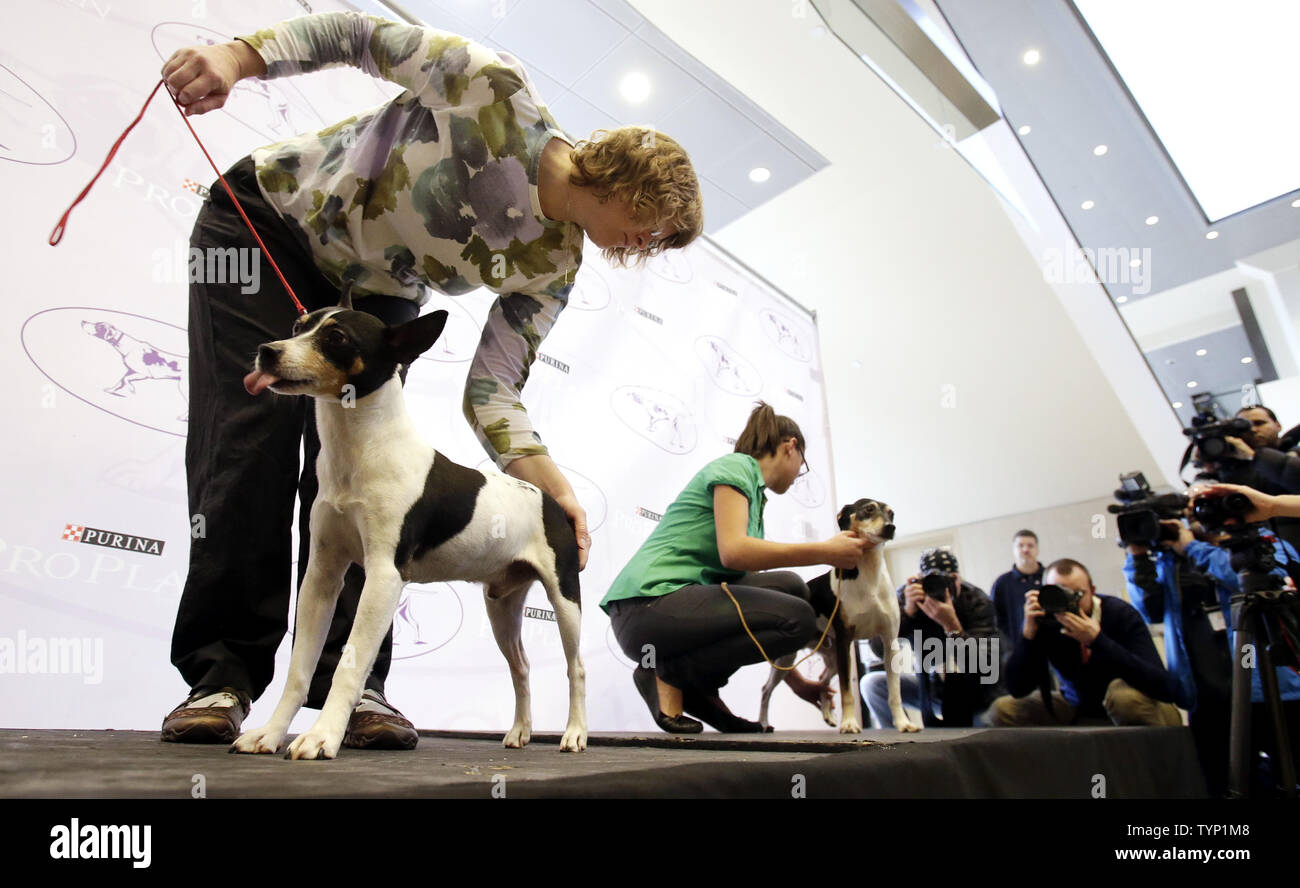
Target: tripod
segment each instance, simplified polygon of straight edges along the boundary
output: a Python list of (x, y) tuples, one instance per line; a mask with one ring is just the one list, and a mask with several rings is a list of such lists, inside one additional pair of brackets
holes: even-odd
[(1294, 594), (1279, 590), (1276, 578), (1249, 569), (1239, 573), (1242, 592), (1232, 597), (1233, 625), (1237, 627), (1233, 663), (1232, 703), (1229, 748), (1229, 797), (1242, 798), (1248, 796), (1251, 737), (1251, 691), (1250, 668), (1244, 664), (1246, 651), (1255, 650), (1263, 694), (1273, 725), (1276, 745), (1277, 771), (1286, 798), (1296, 798), (1296, 774), (1271, 648), (1276, 644), (1284, 644), (1279, 637), (1285, 616), (1294, 605)]

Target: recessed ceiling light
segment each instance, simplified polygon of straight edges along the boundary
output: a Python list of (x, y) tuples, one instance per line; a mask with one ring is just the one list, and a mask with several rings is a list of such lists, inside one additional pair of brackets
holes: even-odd
[(1023, 62), (1027, 65), (1035, 65), (1040, 61), (1041, 57), (1040, 52), (1034, 48), (1025, 52), (1023, 56)]
[(770, 170), (764, 167), (757, 167), (750, 170), (749, 177), (752, 182), (761, 183), (769, 180), (771, 175)]
[(1291, 202), (1291, 206), (1296, 208), (1300, 208), (1300, 199), (1298, 199)]
[(1195, 381), (1190, 381), (1185, 384), (1188, 389), (1197, 387), (1198, 383)]
[(1242, 358), (1241, 361), (1242, 364), (1249, 364), (1253, 362), (1253, 358), (1248, 356)]
[(1017, 132), (1022, 136), (1027, 135), (1031, 132), (1031, 126), (1026, 124), (1018, 128)]
[(814, 27), (811, 31), (812, 36), (819, 38), (824, 36), (826, 32), (825, 28), (821, 25)]
[(1138, 268), (1141, 264), (1141, 259), (1137, 258), (1130, 260), (1129, 267), (1134, 268)]
[(1116, 299), (1117, 304), (1122, 304), (1127, 302), (1129, 297), (1125, 296), (1121, 296)]
[(851, 363), (852, 368), (856, 370), (856, 369), (860, 369), (862, 365), (860, 360), (855, 359)]
[(1081, 209), (1086, 210), (1090, 210), (1095, 206), (1094, 201), (1090, 200), (1085, 200), (1081, 205)]
[(1179, 401), (1175, 401), (1172, 405), (1175, 409), (1181, 409), (1183, 406), (1183, 402)]
[(1195, 352), (1196, 356), (1204, 356), (1208, 354), (1208, 351), (1205, 348), (1199, 349)]
[(620, 83), (620, 92), (624, 99), (631, 103), (642, 103), (649, 97), (651, 90), (651, 82), (645, 74), (638, 72), (632, 72), (624, 77)]
[(1094, 155), (1099, 156), (1105, 155), (1108, 151), (1108, 147), (1104, 144), (1100, 144), (1093, 148)]
[(1210, 231), (1205, 234), (1206, 239), (1212, 240), (1217, 238), (1220, 234), (1216, 231)]
[(1159, 217), (1154, 215), (1145, 218), (1145, 224), (1149, 226), (1153, 226), (1159, 222)]

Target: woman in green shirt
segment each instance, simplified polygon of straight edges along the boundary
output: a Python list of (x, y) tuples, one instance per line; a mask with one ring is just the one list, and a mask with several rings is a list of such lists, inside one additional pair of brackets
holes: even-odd
[[(659, 727), (671, 733), (694, 733), (703, 729), (691, 714), (723, 732), (760, 731), (759, 724), (732, 715), (717, 693), (739, 667), (764, 659), (739, 622), (735, 607), (719, 585), (725, 581), (740, 605), (752, 632), (773, 659), (799, 650), (815, 637), (818, 628), (807, 585), (796, 573), (771, 568), (825, 564), (846, 569), (856, 565), (868, 542), (847, 531), (817, 543), (779, 543), (763, 539), (764, 488), (781, 495), (791, 487), (804, 465), (805, 439), (797, 424), (760, 402), (749, 418), (733, 453), (713, 460), (693, 478), (666, 511), (658, 526), (614, 581), (602, 604), (624, 653), (638, 663), (633, 679)], [(791, 672), (788, 680), (797, 693), (815, 700), (819, 686)]]

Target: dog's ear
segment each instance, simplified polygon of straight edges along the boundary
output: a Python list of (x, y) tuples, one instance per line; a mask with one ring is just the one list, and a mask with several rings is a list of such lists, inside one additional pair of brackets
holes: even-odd
[(353, 310), (351, 295), (350, 296), (353, 285), (353, 281), (345, 281), (340, 292), (340, 297), (338, 307), (345, 310)]
[(838, 525), (841, 530), (849, 530), (851, 521), (851, 513), (853, 509), (853, 505), (845, 505), (840, 511), (838, 515)]
[(409, 365), (435, 343), (443, 330), (449, 315), (446, 310), (439, 310), (418, 317), (406, 323), (386, 329), (384, 335), (385, 343), (394, 353), (396, 359), (399, 363)]

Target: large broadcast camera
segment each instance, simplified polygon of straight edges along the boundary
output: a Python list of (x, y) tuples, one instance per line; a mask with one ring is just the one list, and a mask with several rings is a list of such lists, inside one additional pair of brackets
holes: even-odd
[(1183, 494), (1154, 495), (1142, 472), (1132, 472), (1120, 476), (1120, 488), (1113, 493), (1120, 504), (1108, 506), (1108, 511), (1116, 516), (1121, 546), (1142, 545), (1155, 548), (1159, 543), (1177, 541), (1177, 532), (1170, 527), (1161, 525), (1162, 520), (1180, 519), (1185, 515), (1189, 499)]
[(1191, 427), (1183, 429), (1184, 435), (1189, 438), (1192, 446), (1203, 460), (1214, 462), (1224, 459), (1240, 459), (1234, 448), (1226, 439), (1232, 437), (1248, 440), (1252, 427), (1251, 421), (1243, 418), (1221, 420), (1209, 411), (1199, 413), (1193, 418)]

